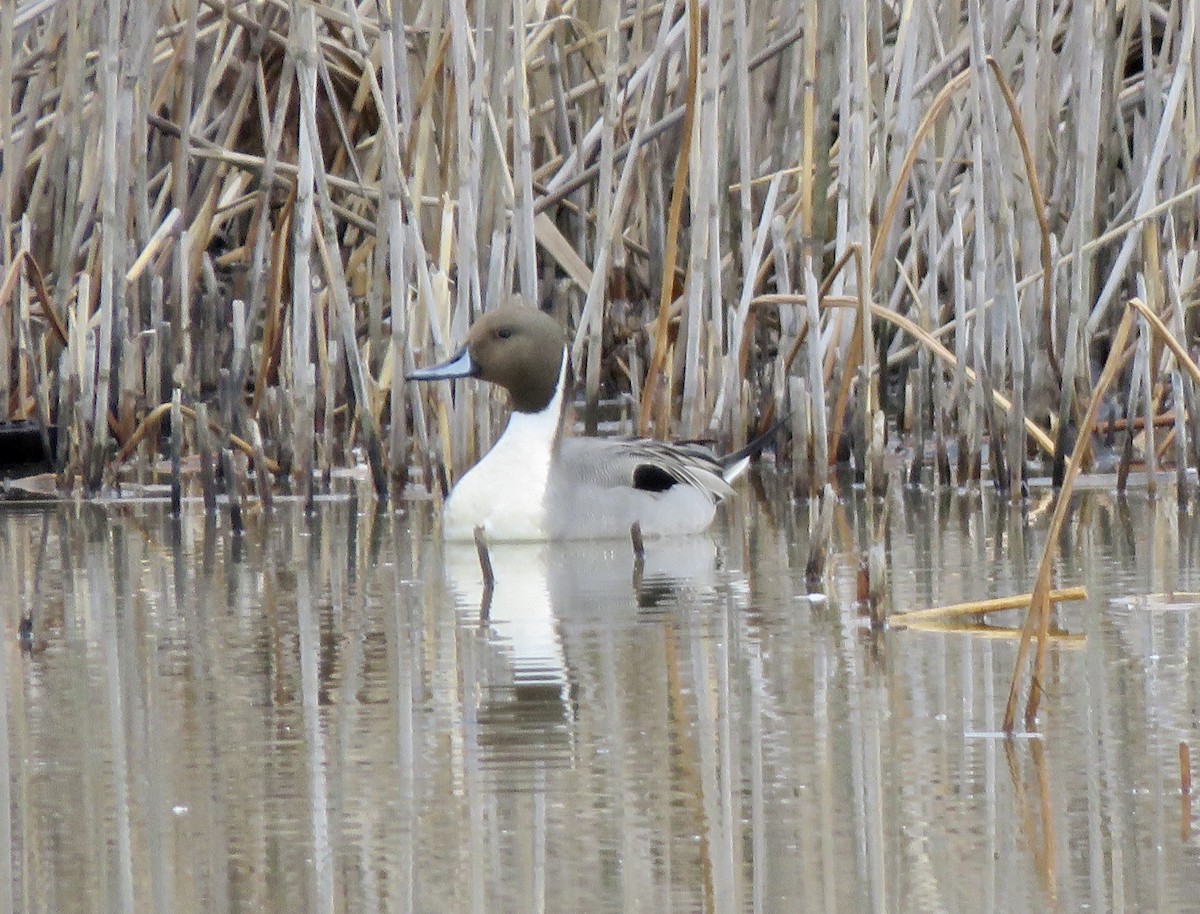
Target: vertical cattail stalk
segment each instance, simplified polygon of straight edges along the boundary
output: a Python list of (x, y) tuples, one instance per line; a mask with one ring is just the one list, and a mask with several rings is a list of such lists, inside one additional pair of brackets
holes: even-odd
[(99, 64), (104, 102), (100, 157), (102, 168), (100, 203), (100, 328), (97, 352), (95, 397), (92, 406), (91, 439), (85, 471), (85, 486), (91, 494), (99, 490), (103, 471), (105, 446), (108, 438), (107, 417), (112, 368), (112, 354), (117, 291), (116, 251), (126, 237), (117, 220), (117, 180), (122, 171), (117, 156), (119, 98), (117, 89), (121, 42), (122, 9), (120, 0), (108, 0), (105, 35)]
[[(312, 266), (314, 207), (314, 138), (310, 137), (312, 122), (307, 116), (299, 120), (298, 162), (293, 223), (293, 250), (291, 332), (292, 408), (296, 422), (293, 449), (296, 457), (294, 472), (302, 496), (309, 501), (312, 495), (313, 452), (313, 425), (315, 409), (315, 368), (311, 359), (312, 300)], [(293, 3), (293, 20), (297, 29), (291, 39), (291, 55), (297, 60), (296, 73), (300, 96), (315, 97), (316, 70), (312, 55), (315, 49), (314, 10), (309, 4)], [(304, 36), (312, 36), (307, 44)]]
[(513, 6), (514, 17), (512, 35), (513, 69), (512, 89), (514, 184), (515, 193), (514, 218), (514, 255), (517, 263), (520, 289), (526, 300), (535, 304), (539, 302), (536, 262), (536, 245), (534, 231), (532, 160), (529, 114), (529, 93), (527, 79), (526, 38), (526, 4), (517, 1)]

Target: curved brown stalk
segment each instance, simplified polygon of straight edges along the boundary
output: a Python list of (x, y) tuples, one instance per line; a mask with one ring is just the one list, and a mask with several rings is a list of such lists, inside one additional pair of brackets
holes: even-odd
[(1014, 731), (1023, 670), (1035, 632), (1038, 644), (1025, 710), (1024, 720), (1027, 730), (1033, 727), (1044, 684), (1050, 615), (1050, 579), (1060, 531), (1070, 504), (1072, 491), (1091, 441), (1091, 436), (1104, 394), (1128, 358), (1127, 345), (1132, 329), (1135, 306), (1131, 301), (1114, 335), (1109, 356), (1094, 390), (1088, 410), (1081, 424), (1073, 453), (1067, 467), (1048, 530), (1044, 549), (1019, 645), (1002, 727), (1008, 734)]
[[(128, 459), (141, 441), (158, 426), (164, 416), (172, 410), (172, 402), (166, 402), (157, 406), (146, 415), (118, 452), (113, 462), (118, 465)], [(230, 433), (229, 438), (230, 443), (252, 460), (256, 457), (253, 446), (238, 435)], [(281, 471), (279, 464), (271, 458), (265, 458), (266, 467), (273, 474), (278, 475)], [(180, 406), (181, 411), (189, 420), (196, 421), (196, 412), (188, 406)], [(210, 420), (207, 425), (216, 433), (223, 434), (221, 427), (215, 420)]]
[(948, 81), (935, 97), (920, 124), (901, 166), (899, 176), (890, 193), (877, 230), (872, 242), (872, 253), (869, 270), (871, 276), (877, 272), (882, 255), (883, 243), (890, 229), (921, 145), (949, 101), (952, 94), (966, 84), (970, 77), (970, 70), (964, 70)]
[[(867, 275), (874, 277), (881, 261), (884, 241), (891, 228), (910, 174), (921, 146), (954, 93), (970, 79), (970, 70), (964, 70), (948, 81), (939, 92), (924, 115), (901, 166), (899, 174), (886, 203), (880, 223), (872, 242), (871, 257)], [(830, 454), (836, 454), (840, 442), (841, 428), (849, 396), (849, 386), (863, 356), (862, 348), (863, 330), (861, 323), (865, 309), (860, 307), (849, 350), (843, 368), (843, 372), (830, 429)]]
[[(909, 334), (917, 342), (952, 369), (958, 366), (957, 358), (933, 335), (905, 316), (881, 305), (870, 304), (871, 317), (891, 324)], [(1049, 434), (1026, 416), (1025, 425), (1027, 433), (1046, 454), (1052, 456), (1054, 452), (1054, 444)], [(804, 295), (771, 294), (757, 297), (751, 301), (753, 305), (805, 304), (806, 299)], [(821, 307), (858, 308), (857, 299), (850, 296), (824, 297), (820, 303)], [(798, 341), (794, 344), (784, 362), (786, 372), (798, 352), (809, 327), (805, 324)], [(993, 402), (1007, 414), (1012, 410), (1012, 402), (993, 388), (992, 394)], [(969, 383), (977, 383), (977, 373), (966, 365), (963, 370)]]
[(9, 302), (23, 266), (27, 279), (31, 285), (42, 309), (56, 336), (64, 347), (68, 342), (65, 324), (52, 305), (40, 266), (28, 251), (22, 250), (15, 257), (0, 289), (0, 306)]
[(1172, 352), (1180, 364), (1184, 368), (1196, 383), (1200, 384), (1200, 369), (1188, 354), (1185, 347), (1171, 332), (1164, 323), (1142, 300), (1134, 298), (1129, 303), (1129, 307), (1134, 308), (1146, 319), (1151, 329)]
[(1042, 285), (1042, 317), (1047, 346), (1046, 351), (1058, 385), (1062, 384), (1062, 371), (1054, 346), (1052, 311), (1052, 275), (1053, 267), (1050, 234), (1044, 199), (1025, 128), (1013, 93), (995, 58), (988, 54), (986, 60), (1000, 88), (1008, 109), (1021, 150), (1030, 194), (1038, 223), (1041, 239)]

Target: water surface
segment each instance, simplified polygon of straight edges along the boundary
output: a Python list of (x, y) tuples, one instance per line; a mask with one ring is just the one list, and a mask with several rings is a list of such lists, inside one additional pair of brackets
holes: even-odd
[[(1038, 737), (998, 738), (1016, 643), (995, 627), (1019, 617), (1011, 612), (980, 632), (868, 631), (852, 603), (866, 524), (861, 502), (851, 497), (839, 511), (826, 600), (806, 596), (808, 507), (789, 505), (769, 484), (744, 488), (733, 515), (707, 539), (650, 543), (640, 569), (627, 543), (494, 549), (497, 589), (485, 605), (475, 552), (441, 545), (427, 501), (376, 514), (367, 500), (325, 500), (310, 519), (293, 503), (249, 514), (244, 538), (231, 535), (226, 518), (207, 524), (196, 504), (176, 523), (164, 505), (123, 503), (0, 511), (0, 580), (5, 628), (1, 779), (11, 817), (0, 825), (3, 911), (790, 912), (1200, 911), (1200, 839), (1180, 784), (1179, 743), (1200, 754), (1200, 622), (1196, 518), (1166, 498), (1085, 496), (1062, 540), (1057, 583), (1086, 585), (1090, 599), (1061, 608), (1055, 623), (1071, 636), (1055, 643)], [(1047, 499), (1016, 509), (976, 495), (903, 492), (889, 504), (887, 544), (892, 609), (911, 609), (1030, 590), (1049, 517)]]

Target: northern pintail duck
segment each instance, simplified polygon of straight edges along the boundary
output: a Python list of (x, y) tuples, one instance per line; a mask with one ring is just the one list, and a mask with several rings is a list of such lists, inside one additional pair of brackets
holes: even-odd
[(570, 374), (566, 332), (554, 319), (529, 305), (507, 304), (489, 312), (472, 325), (463, 348), (445, 363), (410, 373), (409, 380), (427, 381), (475, 377), (503, 386), (509, 393), (513, 411), (504, 432), (487, 454), (455, 484), (444, 505), (443, 534), (448, 541), (469, 541), (480, 526), (489, 542), (628, 537), (635, 521), (645, 537), (701, 533), (712, 524), (718, 504), (732, 494), (731, 483), (745, 470), (751, 457), (743, 452), (720, 458), (704, 446), (630, 437), (592, 438), (569, 437), (563, 424)]

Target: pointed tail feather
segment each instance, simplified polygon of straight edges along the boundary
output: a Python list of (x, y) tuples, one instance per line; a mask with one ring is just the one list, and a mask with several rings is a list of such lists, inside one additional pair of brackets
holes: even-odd
[(753, 439), (742, 448), (736, 451), (718, 458), (722, 469), (722, 477), (727, 483), (731, 483), (744, 473), (753, 459), (761, 454), (774, 439), (787, 421), (786, 416), (775, 422), (762, 434)]

